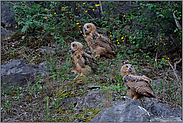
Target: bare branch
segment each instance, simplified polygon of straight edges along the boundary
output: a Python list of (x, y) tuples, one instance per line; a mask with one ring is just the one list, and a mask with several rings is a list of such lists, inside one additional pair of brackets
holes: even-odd
[(182, 27), (181, 26), (179, 22), (176, 18), (175, 13), (173, 13), (173, 15), (176, 25), (177, 26), (180, 31)]
[(177, 64), (183, 59), (180, 59), (180, 60), (174, 63), (174, 68), (168, 60), (168, 62), (173, 71), (175, 76), (178, 82), (180, 77), (176, 74), (176, 64)]

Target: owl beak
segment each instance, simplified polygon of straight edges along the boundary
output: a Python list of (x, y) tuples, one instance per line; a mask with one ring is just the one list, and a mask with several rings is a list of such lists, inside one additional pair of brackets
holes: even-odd
[(129, 71), (132, 72), (132, 68), (130, 66)]
[(70, 46), (68, 53), (70, 53), (72, 51)]

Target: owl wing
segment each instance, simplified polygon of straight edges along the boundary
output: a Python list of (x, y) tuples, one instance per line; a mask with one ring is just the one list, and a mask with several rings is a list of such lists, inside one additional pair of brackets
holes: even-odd
[(110, 41), (110, 40), (103, 36), (95, 33), (93, 33), (92, 36), (93, 39), (95, 44), (99, 45), (100, 46), (105, 48), (108, 53), (115, 54), (113, 45), (112, 44)]
[(151, 81), (151, 79), (142, 74), (136, 73), (131, 73), (127, 74), (127, 75), (123, 77), (123, 80), (127, 87), (131, 89), (131, 90), (143, 95), (153, 97), (155, 97), (153, 89), (150, 83)]
[(79, 65), (83, 68), (85, 68), (85, 64), (84, 63), (81, 59), (81, 57), (78, 61)]
[(82, 56), (85, 60), (85, 65), (89, 65), (92, 69), (96, 69), (96, 65), (97, 65), (95, 58), (86, 52), (84, 52), (83, 51)]

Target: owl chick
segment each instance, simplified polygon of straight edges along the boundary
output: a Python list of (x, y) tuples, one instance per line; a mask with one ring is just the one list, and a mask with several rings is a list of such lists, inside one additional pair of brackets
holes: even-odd
[(126, 64), (122, 66), (120, 71), (123, 78), (123, 80), (128, 89), (127, 96), (129, 96), (129, 97), (134, 99), (137, 98), (135, 99), (140, 99), (140, 98), (145, 96), (146, 97), (155, 97), (155, 95), (152, 87), (150, 83), (151, 81), (152, 80), (144, 75), (137, 73), (136, 72), (134, 68), (131, 64)]
[(90, 54), (86, 52), (84, 52), (83, 45), (79, 42), (72, 42), (71, 45), (70, 50), (72, 54), (71, 55), (72, 60), (74, 64), (74, 70), (73, 70), (70, 72), (78, 73), (82, 76), (87, 73), (89, 73), (94, 72), (96, 67), (95, 58)]
[(111, 40), (106, 37), (100, 34), (96, 31), (96, 28), (94, 24), (90, 23), (86, 23), (83, 28), (84, 38), (87, 43), (87, 44), (89, 48), (93, 54), (96, 54), (95, 57), (99, 57), (103, 55), (109, 57), (113, 57), (116, 53), (114, 49), (115, 49), (114, 46), (113, 47)]

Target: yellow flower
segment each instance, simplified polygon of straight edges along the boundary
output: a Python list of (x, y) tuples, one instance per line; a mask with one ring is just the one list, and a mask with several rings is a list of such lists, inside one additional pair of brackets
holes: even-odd
[(69, 7), (67, 6), (66, 6), (67, 8)]
[(77, 8), (76, 7), (76, 9), (77, 9)]
[(155, 45), (157, 45), (156, 42)]
[(117, 42), (119, 41), (117, 40), (116, 40)]
[(94, 11), (96, 9), (91, 9)]
[(164, 61), (167, 62), (167, 60)]
[(169, 58), (168, 59), (169, 61)]
[(123, 41), (124, 43), (124, 40)]
[(100, 4), (97, 5), (100, 6)]
[(52, 15), (51, 13), (50, 15)]
[(124, 37), (121, 37), (121, 39), (124, 39)]
[(71, 16), (70, 18), (72, 18)]
[(53, 13), (56, 14), (56, 12)]
[(87, 13), (88, 11), (89, 10), (84, 11)]
[(85, 3), (82, 4), (85, 5)]
[(17, 25), (14, 27), (17, 28)]
[(87, 35), (84, 36), (87, 37)]
[(111, 35), (111, 32), (110, 33)]
[(162, 41), (161, 37), (160, 40)]
[(25, 3), (22, 3), (22, 5), (25, 5)]
[(164, 60), (164, 58), (161, 59)]
[(81, 25), (77, 26), (80, 27), (81, 27)]
[(98, 36), (97, 38), (99, 38)]
[(171, 78), (170, 79), (171, 81)]
[(120, 43), (118, 42), (117, 42), (118, 44)]
[(78, 25), (79, 25), (79, 23), (75, 23)]
[(155, 21), (155, 20), (156, 19), (152, 20)]
[(112, 35), (109, 36), (112, 37)]
[(77, 5), (80, 7), (80, 4)]

